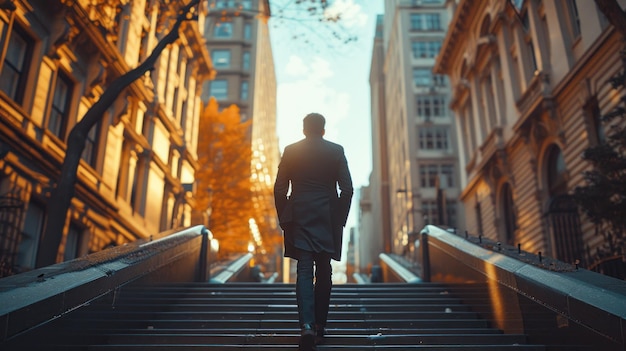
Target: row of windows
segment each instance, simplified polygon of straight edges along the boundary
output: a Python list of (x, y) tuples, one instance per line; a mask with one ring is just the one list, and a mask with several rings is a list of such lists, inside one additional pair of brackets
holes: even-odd
[(419, 40), (421, 41), (413, 41), (411, 44), (412, 55), (414, 59), (425, 58), (433, 58), (437, 56), (441, 48), (442, 44), (441, 40), (431, 40), (425, 41)]
[(416, 95), (416, 113), (418, 118), (425, 120), (429, 120), (432, 118), (443, 118), (448, 117), (447, 99), (445, 95)]
[[(213, 32), (213, 38), (228, 39), (233, 38), (233, 22), (219, 22), (214, 25)], [(252, 28), (250, 23), (244, 23), (244, 40), (251, 40), (252, 34)]]
[[(510, 81), (515, 100), (523, 98), (526, 89), (531, 86), (533, 79), (537, 79), (537, 72), (542, 69), (540, 58), (544, 56), (549, 57), (551, 52), (541, 53), (537, 52), (537, 48), (550, 46), (539, 45), (535, 40), (546, 40), (551, 37), (546, 17), (539, 16), (539, 20), (532, 29), (530, 25), (531, 10), (535, 7), (530, 7), (520, 15), (522, 33), (518, 42), (519, 47), (515, 54), (510, 57), (510, 77), (503, 77), (503, 66), (508, 62), (502, 58), (493, 61), (492, 65), (487, 67), (481, 72), (473, 72), (475, 77), (482, 77), (473, 82), (480, 88), (471, 92), (477, 99), (473, 100), (479, 104), (473, 107), (472, 99), (468, 99), (460, 112), (460, 127), (464, 134), (463, 143), (463, 151), (467, 160), (474, 156), (469, 154), (483, 144), (493, 128), (507, 123), (503, 95), (505, 81)], [(565, 55), (573, 54), (575, 44), (581, 37), (581, 27), (578, 4), (575, 0), (563, 0), (557, 3), (557, 10), (563, 19), (563, 26), (566, 31), (561, 39), (567, 41), (570, 45), (570, 52)], [(480, 35), (485, 37), (489, 36), (490, 20), (487, 16), (482, 23)], [(468, 66), (464, 63), (461, 69), (461, 77), (471, 76)], [(600, 21), (603, 29), (608, 25), (605, 17), (601, 16)], [(482, 112), (478, 115), (474, 115), (478, 111)], [(515, 3), (520, 6), (523, 2)], [(531, 29), (535, 31), (534, 36)], [(549, 62), (549, 58), (544, 61)]]
[(435, 188), (439, 182), (439, 188), (452, 188), (455, 186), (454, 179), (454, 164), (426, 164), (424, 165), (420, 165), (419, 168), (420, 183), (422, 188)]
[(433, 87), (431, 86), (439, 87), (443, 87), (447, 85), (447, 81), (445, 75), (437, 74), (432, 74), (432, 68), (413, 68), (413, 79), (415, 87)]
[(445, 201), (445, 208), (443, 209), (445, 217), (440, 219), (439, 207), (436, 200), (426, 200), (422, 201), (422, 211), (426, 224), (433, 224), (435, 225), (446, 224), (451, 227), (456, 227), (457, 223), (457, 209), (456, 211), (457, 201), (449, 199)]
[[(19, 104), (23, 102), (28, 70), (34, 45), (33, 41), (16, 27), (10, 34), (7, 49), (0, 74), (0, 90), (10, 99)], [(48, 98), (48, 117), (45, 121), (45, 128), (52, 134), (63, 141), (67, 132), (69, 116), (75, 87), (74, 81), (63, 70), (58, 70), (51, 80), (52, 93)], [(90, 130), (82, 156), (87, 163), (93, 165), (95, 161), (96, 149), (100, 125), (98, 124)]]
[(415, 13), (410, 15), (410, 20), (411, 30), (422, 31), (442, 30), (441, 22), (441, 18), (440, 14), (436, 13)]
[[(216, 49), (211, 52), (211, 57), (213, 64), (214, 68), (218, 69), (223, 68), (231, 68), (231, 50), (225, 49)], [(250, 70), (250, 52), (244, 52), (242, 55), (242, 70)]]
[[(224, 79), (217, 79), (210, 82), (210, 90), (209, 94), (213, 97), (218, 100), (228, 100), (228, 81)], [(240, 87), (240, 97), (239, 95), (240, 100), (248, 100), (249, 90), (249, 85), (248, 81), (242, 81)]]
[(240, 8), (246, 10), (248, 10), (252, 8), (252, 0), (211, 0), (208, 7), (220, 9), (229, 8)]
[(420, 126), (418, 130), (419, 150), (429, 150), (448, 151), (451, 149), (450, 142), (449, 127), (442, 126), (424, 127)]

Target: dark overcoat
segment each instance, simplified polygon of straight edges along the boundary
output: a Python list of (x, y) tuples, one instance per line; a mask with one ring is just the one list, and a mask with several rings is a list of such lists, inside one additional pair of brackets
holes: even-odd
[(294, 248), (315, 252), (328, 252), (334, 260), (341, 260), (343, 229), (346, 223), (353, 193), (352, 181), (343, 147), (324, 139), (320, 136), (310, 136), (286, 147), (280, 162), (274, 189), (275, 204), (280, 225), (284, 232), (285, 256), (298, 259), (298, 251)]

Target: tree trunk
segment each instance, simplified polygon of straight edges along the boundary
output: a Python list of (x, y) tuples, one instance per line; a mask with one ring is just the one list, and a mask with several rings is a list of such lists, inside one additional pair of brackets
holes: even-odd
[(135, 68), (115, 79), (106, 89), (100, 98), (86, 113), (82, 120), (73, 127), (69, 135), (66, 152), (58, 182), (52, 193), (47, 205), (47, 222), (39, 246), (36, 266), (41, 267), (56, 263), (56, 259), (62, 238), (69, 207), (74, 194), (78, 166), (85, 146), (87, 136), (90, 130), (103, 116), (124, 89), (153, 68), (164, 48), (175, 41), (179, 35), (178, 31), (183, 21), (195, 19), (189, 17), (191, 9), (198, 4), (201, 0), (192, 0), (178, 12), (177, 19), (169, 33), (160, 40), (150, 55), (145, 61)]

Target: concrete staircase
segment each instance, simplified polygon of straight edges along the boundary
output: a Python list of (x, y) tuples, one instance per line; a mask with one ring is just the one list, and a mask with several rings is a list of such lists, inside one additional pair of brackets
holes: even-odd
[[(6, 346), (6, 350), (181, 350), (297, 350), (299, 333), (294, 285), (242, 283), (223, 284), (185, 283), (136, 288), (125, 287), (13, 340)], [(327, 336), (324, 344), (318, 346), (318, 350), (545, 350), (545, 346), (528, 344), (526, 335), (505, 334), (491, 326), (489, 321), (480, 318), (473, 310), (479, 310), (488, 304), (489, 298), (484, 285), (462, 284), (457, 285), (429, 283), (413, 284), (386, 284), (334, 285), (332, 294)]]

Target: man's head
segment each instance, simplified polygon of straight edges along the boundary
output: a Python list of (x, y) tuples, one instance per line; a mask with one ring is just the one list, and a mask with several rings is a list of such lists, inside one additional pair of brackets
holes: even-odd
[(325, 118), (321, 114), (317, 113), (311, 113), (306, 115), (303, 121), (303, 131), (306, 136), (323, 136), (325, 132)]

